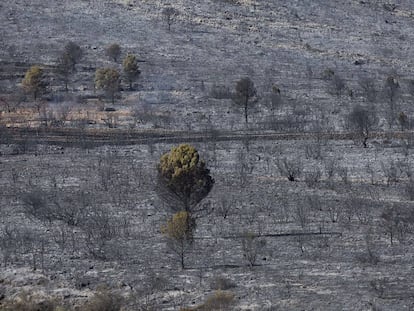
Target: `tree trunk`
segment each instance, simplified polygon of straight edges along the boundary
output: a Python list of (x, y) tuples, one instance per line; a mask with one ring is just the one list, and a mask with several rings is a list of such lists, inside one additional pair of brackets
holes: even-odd
[(366, 148), (367, 148), (367, 144), (368, 136), (365, 136), (363, 140), (363, 147)]
[(184, 269), (185, 269), (184, 253), (184, 250), (182, 250), (181, 255), (181, 268)]
[(180, 258), (181, 268), (184, 269), (185, 269), (185, 245), (186, 241), (185, 240), (181, 240), (180, 247)]
[(244, 106), (245, 123), (247, 124), (248, 122), (248, 111), (247, 100)]

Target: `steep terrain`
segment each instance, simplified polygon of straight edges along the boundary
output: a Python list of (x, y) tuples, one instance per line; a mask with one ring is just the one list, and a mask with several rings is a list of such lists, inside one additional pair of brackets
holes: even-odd
[[(34, 304), (51, 300), (72, 310), (102, 310), (88, 305), (96, 300), (107, 304), (113, 292), (115, 304), (119, 295), (126, 310), (414, 310), (414, 205), (414, 133), (414, 76), (412, 72), (414, 57), (414, 2), (407, 0), (396, 3), (369, 0), (355, 1), (209, 0), (205, 1), (97, 0), (2, 0), (0, 4), (0, 307), (9, 305), (12, 311), (24, 299)], [(167, 201), (160, 199), (156, 167), (160, 157), (178, 143), (193, 143), (216, 181), (212, 192), (201, 203), (205, 211), (197, 221), (194, 241), (186, 251), (184, 270), (161, 230), (172, 214)], [(114, 62), (105, 55), (105, 49), (114, 42), (122, 47), (122, 58), (129, 52), (138, 56), (141, 73), (131, 92), (124, 78), (114, 104), (94, 87), (95, 70), (104, 67), (122, 69), (121, 61)], [(84, 54), (69, 82), (68, 93), (55, 74), (56, 61), (69, 40), (80, 45)], [(37, 64), (47, 72), (48, 92), (36, 101), (22, 91), (21, 82), (28, 67)], [(244, 122), (243, 110), (233, 102), (236, 82), (248, 76), (257, 88), (256, 100), (249, 108), (249, 123)], [(349, 113), (359, 104), (377, 116), (365, 139), (349, 125)], [(171, 5), (178, 11), (169, 29), (162, 10)], [(392, 98), (386, 84), (387, 79), (398, 85)]]
[[(303, 115), (307, 119), (328, 115), (331, 128), (343, 129), (343, 118), (353, 104), (365, 101), (364, 93), (358, 81), (371, 77), (376, 91), (380, 93), (388, 75), (396, 76), (403, 90), (399, 110), (411, 113), (411, 68), (414, 57), (411, 45), (413, 34), (413, 4), (409, 1), (401, 2), (394, 6), (382, 1), (314, 1), (308, 4), (301, 1), (238, 1), (206, 1), (200, 4), (189, 1), (174, 1), (169, 4), (178, 9), (180, 14), (175, 18), (170, 32), (161, 11), (168, 5), (161, 1), (40, 1), (3, 1), (1, 15), (2, 26), (0, 59), (3, 65), (2, 92), (11, 92), (20, 82), (26, 68), (32, 64), (54, 65), (59, 54), (68, 41), (76, 42), (84, 49), (85, 55), (70, 85), (72, 97), (64, 96), (63, 87), (51, 76), (51, 99), (48, 107), (52, 111), (63, 101), (86, 103), (81, 99), (97, 96), (93, 84), (95, 69), (103, 66), (120, 67), (105, 56), (104, 49), (111, 43), (120, 43), (124, 55), (128, 52), (136, 54), (141, 61), (140, 66), (142, 73), (137, 86), (138, 92), (122, 92), (122, 97), (117, 102), (121, 121), (132, 123), (125, 115), (125, 111), (148, 110), (168, 115), (169, 119), (162, 127), (189, 128), (211, 125), (218, 128), (241, 127), (242, 114), (230, 101), (213, 99), (211, 93), (214, 86), (223, 86), (233, 91), (237, 79), (247, 76), (254, 80), (261, 101), (251, 109), (252, 124), (268, 121), (274, 113), (279, 121), (290, 114)], [(285, 106), (274, 111), (269, 98), (273, 84), (278, 86)], [(384, 119), (387, 112), (386, 97), (379, 95), (376, 108)], [(328, 72), (334, 73), (342, 83), (336, 84), (325, 77)], [(103, 108), (82, 104), (81, 108), (92, 112)]]

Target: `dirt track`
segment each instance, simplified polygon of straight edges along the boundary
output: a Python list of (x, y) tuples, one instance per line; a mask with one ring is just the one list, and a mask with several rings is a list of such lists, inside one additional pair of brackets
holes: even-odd
[[(70, 146), (82, 144), (83, 147), (92, 147), (98, 145), (125, 145), (155, 143), (174, 143), (189, 142), (212, 141), (231, 141), (254, 140), (309, 140), (313, 139), (336, 140), (345, 140), (356, 139), (356, 134), (349, 132), (313, 133), (308, 132), (300, 133), (285, 133), (253, 131), (224, 131), (204, 132), (172, 131), (155, 130), (149, 131), (107, 130), (96, 131), (92, 130), (68, 129), (15, 128), (3, 128), (0, 143), (40, 142), (50, 144)], [(374, 138), (389, 139), (393, 138), (406, 139), (412, 138), (414, 134), (412, 131), (398, 132), (395, 131), (391, 132), (374, 132), (370, 134), (370, 139)]]

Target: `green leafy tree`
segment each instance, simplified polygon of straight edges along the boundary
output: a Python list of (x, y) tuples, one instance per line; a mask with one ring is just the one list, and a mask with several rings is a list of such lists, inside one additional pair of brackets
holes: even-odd
[(112, 44), (107, 47), (105, 52), (108, 57), (116, 63), (121, 53), (121, 48), (118, 44), (114, 43), (115, 44)]
[(39, 95), (43, 94), (46, 90), (47, 83), (46, 83), (43, 70), (38, 66), (31, 66), (27, 71), (23, 80), (22, 81), (22, 85), (25, 92), (32, 94), (35, 101), (36, 101)]
[(125, 76), (127, 79), (129, 83), (129, 89), (132, 90), (132, 83), (138, 78), (140, 74), (140, 70), (139, 70), (137, 61), (136, 56), (132, 54), (129, 54), (124, 58), (123, 63), (123, 69)]
[(107, 95), (111, 98), (112, 104), (114, 104), (115, 96), (115, 95), (119, 90), (120, 79), (120, 75), (118, 71), (116, 69), (108, 68), (100, 68), (96, 70), (95, 79), (95, 84), (97, 89), (101, 89), (104, 90)]
[(199, 204), (208, 194), (211, 190), (214, 184), (214, 180), (210, 175), (210, 171), (207, 169), (204, 161), (200, 159), (198, 152), (193, 146), (186, 144), (181, 144), (162, 156), (158, 165), (158, 193), (172, 208), (175, 212), (183, 210), (193, 215), (206, 209)]
[(179, 257), (182, 269), (186, 268), (185, 267), (185, 257), (186, 253), (191, 246), (193, 239), (193, 231), (194, 225), (192, 224), (194, 220), (193, 220), (188, 212), (184, 211), (181, 211), (176, 213), (168, 220), (166, 224), (161, 227), (161, 231), (167, 239), (169, 248)]
[(240, 79), (236, 84), (236, 91), (234, 95), (233, 101), (238, 105), (243, 107), (244, 111), (245, 122), (247, 125), (248, 121), (248, 109), (249, 105), (253, 104), (255, 100), (253, 100), (257, 93), (256, 89), (253, 82), (247, 77)]

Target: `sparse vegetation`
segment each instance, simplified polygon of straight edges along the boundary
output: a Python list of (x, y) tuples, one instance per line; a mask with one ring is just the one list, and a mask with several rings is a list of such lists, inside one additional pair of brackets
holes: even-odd
[(328, 310), (338, 306), (345, 310), (405, 310), (412, 305), (413, 278), (408, 272), (412, 267), (414, 232), (413, 116), (414, 80), (411, 70), (410, 35), (413, 29), (409, 0), (397, 5), (362, 1), (347, 2), (319, 0), (282, 5), (279, 1), (216, 0), (207, 2), (187, 0), (169, 4), (160, 0), (144, 1), (19, 1), (3, 0), (0, 5), (1, 34), (0, 75), (0, 310), (23, 310), (179, 310), (185, 305), (187, 310)]
[(22, 292), (13, 300), (6, 301), (5, 303), (0, 304), (0, 310), (5, 311), (63, 311), (68, 310), (64, 308), (57, 305), (57, 299), (36, 299), (27, 292)]
[(63, 53), (58, 59), (56, 65), (56, 72), (58, 76), (59, 79), (63, 82), (65, 87), (65, 91), (68, 92), (68, 85), (70, 77), (70, 76), (73, 72), (73, 65), (72, 61), (70, 57), (67, 53)]
[(32, 95), (34, 100), (36, 101), (40, 95), (42, 95), (46, 90), (47, 82), (46, 84), (45, 76), (43, 70), (38, 66), (32, 66), (26, 73), (24, 78), (22, 81), (22, 85), (24, 90), (28, 93)]
[(106, 48), (105, 52), (108, 57), (115, 62), (117, 62), (119, 57), (120, 57), (121, 53), (121, 48), (119, 44), (115, 43), (113, 43)]
[(181, 267), (183, 270), (185, 267), (185, 256), (188, 250), (191, 246), (193, 242), (193, 233), (195, 225), (194, 220), (188, 212), (184, 211), (181, 211), (174, 214), (161, 229), (161, 231), (168, 240), (168, 245), (173, 252), (177, 255), (180, 261)]
[(279, 171), (281, 175), (285, 177), (290, 181), (297, 181), (297, 179), (301, 176), (303, 169), (303, 164), (301, 160), (299, 159), (295, 159), (291, 160), (285, 157), (286, 158), (278, 159), (276, 164)]
[(237, 81), (233, 101), (244, 109), (244, 115), (246, 125), (248, 122), (248, 110), (250, 105), (254, 102), (253, 98), (257, 95), (257, 92), (253, 82), (247, 77), (245, 77)]
[(68, 59), (69, 62), (72, 66), (72, 70), (75, 70), (75, 67), (83, 57), (83, 52), (80, 46), (74, 42), (69, 42), (65, 45), (63, 53), (64, 57)]
[(114, 104), (115, 100), (115, 96), (119, 89), (120, 80), (120, 76), (119, 72), (115, 69), (109, 68), (99, 68), (101, 69), (97, 69), (95, 76), (95, 84), (97, 89), (101, 89), (104, 90), (107, 95), (111, 100), (112, 104)]
[(214, 184), (214, 179), (210, 176), (210, 172), (206, 167), (205, 162), (200, 158), (197, 150), (189, 144), (183, 144), (173, 148), (170, 152), (163, 155), (158, 166), (158, 193), (171, 207), (173, 211), (178, 211), (182, 210), (187, 212), (192, 216), (202, 211), (204, 208), (198, 204), (208, 195)]
[(132, 83), (138, 78), (140, 74), (140, 69), (139, 71), (137, 60), (135, 55), (129, 54), (124, 58), (123, 63), (123, 70), (126, 77), (129, 83), (129, 89), (133, 91)]
[(211, 289), (216, 290), (228, 290), (237, 287), (237, 285), (231, 280), (225, 277), (219, 276), (217, 277), (215, 277), (210, 283), (210, 285)]
[(374, 111), (368, 109), (361, 106), (355, 106), (351, 112), (348, 117), (348, 121), (350, 126), (356, 133), (360, 138), (365, 149), (367, 146), (367, 142), (370, 134), (373, 129), (376, 125), (378, 121), (377, 117)]
[(183, 308), (179, 310), (182, 311), (206, 311), (221, 310), (225, 310), (231, 307), (234, 303), (235, 296), (232, 292), (226, 291), (217, 290), (212, 295), (208, 297), (204, 303), (194, 308)]
[(397, 119), (397, 108), (398, 100), (400, 93), (400, 85), (398, 80), (396, 76), (392, 75), (391, 75), (387, 77), (387, 78), (384, 85), (384, 91), (385, 95), (388, 100), (388, 109), (386, 117), (387, 120), (390, 128), (394, 125), (395, 119)]
[(255, 234), (251, 232), (245, 232), (242, 237), (242, 248), (243, 256), (248, 263), (251, 268), (256, 264), (257, 256), (258, 256), (261, 249), (266, 245), (266, 240), (262, 239)]
[(121, 296), (105, 288), (100, 288), (94, 295), (90, 301), (85, 304), (82, 308), (82, 310), (87, 311), (120, 311), (122, 307), (123, 300)]
[(172, 7), (167, 7), (162, 10), (163, 19), (164, 18), (166, 22), (168, 27), (168, 31), (170, 31), (171, 30), (171, 26), (175, 20), (175, 19), (180, 13), (176, 8)]

